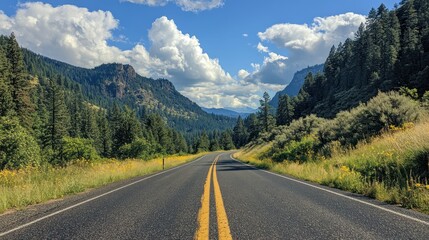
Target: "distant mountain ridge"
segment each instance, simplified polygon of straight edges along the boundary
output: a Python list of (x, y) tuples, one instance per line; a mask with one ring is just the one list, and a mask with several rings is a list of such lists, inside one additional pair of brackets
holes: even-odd
[(116, 63), (104, 64), (92, 69), (88, 69), (74, 66), (36, 54), (28, 50), (24, 49), (24, 60), (30, 74), (50, 78), (60, 76), (78, 83), (85, 98), (94, 104), (104, 108), (116, 103), (120, 105), (126, 105), (136, 110), (141, 113), (147, 113), (154, 112), (166, 119), (169, 125), (182, 132), (191, 132), (215, 129), (223, 130), (233, 127), (235, 120), (231, 118), (223, 116), (216, 116), (209, 114), (204, 111), (195, 103), (179, 93), (171, 82), (165, 79), (154, 80), (154, 79), (143, 77), (136, 73), (133, 67), (129, 65)]
[(223, 108), (206, 108), (202, 107), (202, 111), (203, 110), (208, 113), (218, 115), (230, 117), (234, 118), (238, 118), (240, 115), (242, 118), (246, 118), (251, 113), (242, 113), (227, 109)]
[(270, 102), (270, 105), (276, 108), (277, 108), (280, 95), (284, 95), (286, 94), (290, 96), (290, 97), (297, 96), (299, 92), (299, 91), (303, 85), (306, 77), (310, 71), (313, 75), (319, 73), (323, 72), (324, 64), (319, 64), (310, 67), (310, 66), (295, 73), (293, 78), (290, 83), (286, 86), (284, 90), (277, 92)]

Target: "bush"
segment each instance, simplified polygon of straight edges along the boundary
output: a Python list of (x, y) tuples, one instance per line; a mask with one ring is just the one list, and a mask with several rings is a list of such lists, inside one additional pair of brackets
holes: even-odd
[(284, 148), (291, 141), (299, 141), (306, 136), (311, 135), (317, 132), (319, 128), (326, 120), (318, 117), (314, 115), (307, 116), (307, 117), (292, 121), (289, 126), (281, 126), (277, 132), (278, 135), (275, 138), (275, 147)]
[(306, 162), (312, 160), (314, 160), (316, 156), (314, 149), (316, 140), (312, 137), (310, 136), (306, 136), (308, 137), (305, 137), (299, 141), (292, 141), (279, 153), (274, 154), (273, 156), (273, 160), (279, 162), (281, 162), (285, 160), (291, 161)]
[(141, 138), (139, 138), (130, 143), (131, 144), (126, 144), (120, 147), (119, 149), (119, 153), (120, 157), (124, 159), (127, 158), (135, 158), (148, 159), (153, 154), (151, 151), (152, 148), (150, 143), (145, 139)]
[(40, 155), (40, 148), (35, 140), (26, 129), (21, 126), (16, 118), (0, 117), (0, 170), (5, 168), (10, 169), (17, 169), (29, 165), (38, 166), (41, 160)]
[(400, 95), (394, 91), (389, 93), (380, 93), (366, 104), (362, 104), (356, 108), (350, 111), (340, 112), (335, 119), (329, 121), (322, 125), (317, 135), (322, 145), (335, 141), (339, 141), (342, 146), (352, 147), (356, 146), (358, 142), (379, 135), (382, 131), (387, 131), (392, 128), (400, 128), (410, 122), (415, 122), (420, 119), (422, 112), (417, 102), (407, 97)]
[(396, 92), (392, 92), (388, 93), (380, 93), (366, 104), (356, 117), (360, 128), (356, 130), (366, 133), (371, 136), (379, 134), (383, 130), (388, 130), (390, 126), (400, 127), (409, 122), (414, 122), (418, 121), (422, 114), (422, 111), (417, 102), (407, 97), (400, 95)]
[[(380, 93), (366, 104), (363, 104), (349, 111), (345, 111), (338, 113), (335, 119), (327, 120), (312, 115), (292, 121), (289, 126), (281, 126), (272, 131), (275, 140), (272, 148), (268, 155), (273, 156), (277, 161), (290, 160), (307, 161), (306, 157), (302, 153), (300, 148), (304, 147), (308, 140), (300, 142), (308, 136), (315, 136), (312, 148), (315, 153), (328, 157), (332, 156), (332, 151), (338, 151), (340, 148), (347, 149), (354, 147), (361, 141), (369, 139), (391, 129), (404, 129), (407, 124), (418, 121), (422, 115), (422, 111), (417, 102), (396, 92), (389, 93)], [(293, 153), (299, 154), (294, 158)]]
[(92, 141), (88, 139), (81, 138), (77, 138), (65, 137), (63, 140), (63, 148), (61, 152), (61, 157), (63, 162), (59, 164), (64, 164), (74, 160), (81, 159), (90, 160), (94, 160), (99, 158), (99, 157), (96, 150), (92, 144)]

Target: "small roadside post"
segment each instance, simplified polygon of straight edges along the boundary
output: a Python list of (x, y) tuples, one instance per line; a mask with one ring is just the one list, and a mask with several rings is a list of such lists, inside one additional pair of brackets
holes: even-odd
[(165, 168), (165, 160), (163, 156), (162, 161), (162, 170), (166, 169)]

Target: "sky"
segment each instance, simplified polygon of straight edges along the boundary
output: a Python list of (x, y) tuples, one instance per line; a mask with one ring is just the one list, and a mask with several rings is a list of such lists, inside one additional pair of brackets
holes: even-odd
[(0, 34), (8, 35), (14, 32), (21, 46), (48, 57), (81, 67), (92, 68), (104, 63), (118, 63), (131, 64), (141, 76), (156, 78), (164, 78), (172, 81), (178, 91), (201, 106), (208, 107), (242, 109), (247, 107), (256, 108), (264, 91), (272, 95), (281, 90), (291, 81), (294, 73), (306, 67), (324, 62), (331, 47), (353, 36), (360, 24), (365, 22), (366, 16), (372, 7), (376, 8), (382, 3), (392, 10), (397, 0), (301, 0), (297, 1), (277, 0), (101, 0), (47, 0), (43, 1), (9, 0), (0, 0)]

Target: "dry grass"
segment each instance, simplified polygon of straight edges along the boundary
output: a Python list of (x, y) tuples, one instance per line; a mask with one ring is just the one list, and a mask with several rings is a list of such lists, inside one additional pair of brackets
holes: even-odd
[(263, 169), (271, 169), (273, 166), (273, 161), (270, 159), (263, 158), (263, 154), (267, 151), (272, 147), (272, 144), (266, 144), (264, 145), (258, 145), (250, 147), (251, 148), (244, 149), (238, 152), (234, 153), (234, 157), (244, 162), (249, 163), (253, 165)]
[[(162, 170), (162, 158), (152, 159), (154, 160), (144, 161), (136, 159), (131, 159), (120, 161), (112, 159), (96, 162), (78, 161), (71, 165), (63, 168), (54, 168), (50, 166), (46, 166), (41, 168), (33, 168), (29, 167), (24, 169), (13, 171), (8, 170), (0, 171), (0, 213), (12, 208), (21, 208), (30, 205), (64, 197), (66, 195), (82, 192), (88, 189), (105, 185), (113, 182), (130, 178), (154, 173)], [(203, 155), (203, 153), (195, 155), (179, 156), (171, 156), (165, 158), (165, 165), (166, 169), (191, 161)]]
[[(429, 183), (426, 177), (429, 170), (429, 123), (422, 123), (415, 126), (408, 126), (404, 129), (396, 129), (392, 132), (374, 139), (368, 143), (361, 143), (356, 149), (336, 154), (331, 158), (317, 161), (302, 163), (286, 161), (279, 163), (274, 162), (270, 159), (262, 158), (269, 149), (271, 145), (258, 146), (243, 150), (235, 155), (239, 159), (257, 166), (263, 166), (272, 171), (283, 174), (288, 174), (302, 179), (353, 192), (359, 193), (387, 202), (397, 204), (424, 212), (429, 214)], [(420, 169), (420, 173), (415, 171), (409, 169)]]

